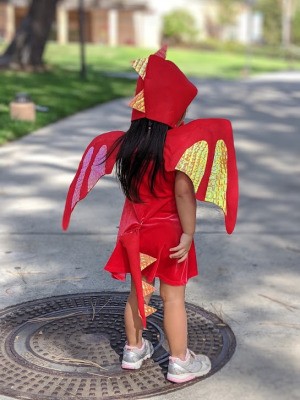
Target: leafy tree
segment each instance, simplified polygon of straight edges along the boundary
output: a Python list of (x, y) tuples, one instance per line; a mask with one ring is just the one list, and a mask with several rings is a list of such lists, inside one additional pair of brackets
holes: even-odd
[(240, 0), (217, 0), (218, 6), (218, 21), (221, 27), (225, 27), (234, 24), (235, 21), (237, 16), (236, 10), (236, 6), (242, 3), (242, 1)]
[(263, 15), (263, 35), (265, 43), (271, 45), (280, 45), (281, 41), (282, 33), (282, 0), (259, 0), (256, 7)]
[(243, 0), (215, 0), (217, 5), (217, 18), (213, 19), (208, 15), (206, 18), (206, 30), (209, 36), (218, 39), (222, 36), (222, 33), (225, 28), (231, 26), (235, 23), (237, 15), (238, 15), (237, 11), (237, 7)]
[(300, 0), (299, 3), (298, 3), (294, 14), (292, 20), (292, 43), (296, 44), (296, 45), (300, 46), (300, 4)]
[(55, 17), (56, 7), (59, 0), (31, 0), (27, 15), (23, 20), (12, 41), (8, 46), (5, 51), (0, 57), (0, 67), (8, 67), (14, 65), (23, 68), (25, 67), (38, 68), (44, 64), (42, 59), (46, 43), (48, 39), (53, 21)]
[(165, 15), (163, 21), (163, 34), (164, 38), (169, 40), (173, 44), (178, 44), (189, 43), (194, 42), (197, 34), (196, 22), (193, 16), (187, 11), (183, 9), (177, 9)]

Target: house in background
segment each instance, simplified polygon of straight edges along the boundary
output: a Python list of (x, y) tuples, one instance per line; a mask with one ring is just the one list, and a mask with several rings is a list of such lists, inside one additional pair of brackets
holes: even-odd
[[(140, 0), (84, 0), (85, 14), (85, 38), (87, 42), (109, 45), (132, 45), (144, 47), (157, 47), (161, 40), (160, 35), (161, 29), (160, 18), (154, 11), (148, 7), (147, 2)], [(78, 4), (78, 0), (62, 0), (57, 7), (57, 11), (51, 34), (51, 39), (63, 44), (70, 42), (75, 42), (79, 40)], [(28, 8), (29, 0), (2, 0), (0, 3), (0, 39), (6, 41), (10, 41), (19, 25), (22, 19), (26, 15)]]
[[(205, 39), (211, 36), (212, 26), (217, 23), (218, 13), (218, 3), (214, 0), (84, 0), (85, 14), (85, 37), (87, 42), (114, 46), (119, 45), (129, 45), (154, 48), (160, 47), (163, 16), (175, 9), (184, 9), (188, 11), (195, 17), (198, 33), (198, 40)], [(57, 7), (57, 11), (50, 39), (62, 44), (79, 41), (78, 10), (78, 0), (62, 0)], [(259, 41), (262, 35), (261, 18), (256, 15), (249, 14), (249, 10), (246, 6), (242, 6), (236, 17), (236, 21), (233, 25), (224, 29), (221, 38), (234, 40), (246, 43), (250, 41)], [(11, 40), (22, 19), (27, 14), (29, 0), (0, 0), (0, 39), (7, 41)]]

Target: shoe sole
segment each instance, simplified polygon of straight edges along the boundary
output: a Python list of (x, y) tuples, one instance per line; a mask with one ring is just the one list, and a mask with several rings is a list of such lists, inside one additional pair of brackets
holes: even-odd
[(122, 361), (121, 367), (124, 369), (135, 370), (140, 369), (144, 360), (151, 358), (154, 352), (154, 350), (150, 352), (152, 353), (150, 354), (149, 354), (142, 359), (134, 363), (129, 363), (125, 361)]
[(209, 373), (211, 369), (211, 366), (209, 366), (204, 370), (202, 370), (196, 373), (189, 373), (177, 374), (179, 375), (168, 373), (167, 376), (167, 380), (168, 380), (174, 383), (182, 383), (190, 381), (198, 377), (204, 376), (205, 375)]

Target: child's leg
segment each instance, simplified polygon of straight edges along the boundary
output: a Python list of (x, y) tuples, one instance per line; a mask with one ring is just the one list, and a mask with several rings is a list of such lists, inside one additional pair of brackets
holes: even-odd
[(185, 286), (172, 286), (160, 281), (160, 292), (164, 305), (164, 328), (170, 348), (170, 353), (172, 357), (177, 357), (185, 361), (187, 349), (187, 318), (185, 306)]
[[(142, 321), (139, 315), (138, 308), (135, 286), (132, 280), (131, 282), (131, 291), (128, 298), (125, 309), (125, 329), (127, 340), (127, 345), (135, 347), (142, 347), (142, 336), (143, 328)], [(148, 304), (152, 295), (145, 296), (145, 303)]]

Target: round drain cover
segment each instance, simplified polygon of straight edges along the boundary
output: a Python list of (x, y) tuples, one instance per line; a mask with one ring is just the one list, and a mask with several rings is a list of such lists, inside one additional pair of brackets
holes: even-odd
[[(19, 399), (54, 400), (79, 399), (94, 400), (123, 399), (128, 398), (132, 399), (145, 398), (152, 395), (166, 393), (194, 383), (204, 378), (199, 378), (181, 385), (169, 383), (165, 378), (168, 362), (168, 345), (163, 332), (163, 317), (162, 302), (158, 296), (153, 296), (150, 304), (159, 310), (148, 318), (148, 326), (144, 333), (144, 337), (152, 341), (155, 351), (152, 359), (145, 361), (139, 371), (122, 370), (120, 364), (125, 338), (123, 314), (128, 293), (112, 292), (88, 293), (52, 297), (24, 303), (4, 309), (0, 313), (0, 393)], [(235, 348), (235, 338), (230, 328), (215, 315), (187, 302), (189, 348), (195, 352), (208, 355), (212, 362), (211, 375), (221, 368), (231, 357)]]

